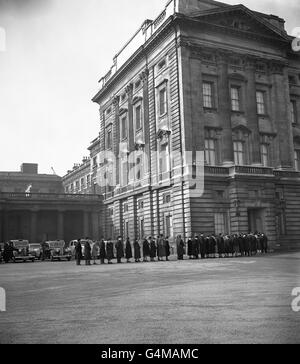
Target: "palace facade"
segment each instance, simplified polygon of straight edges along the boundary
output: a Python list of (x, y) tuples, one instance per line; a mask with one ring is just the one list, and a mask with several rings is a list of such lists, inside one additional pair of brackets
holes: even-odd
[(261, 231), (268, 235), (273, 248), (281, 246), (300, 247), (300, 55), (291, 48), (292, 39), (284, 29), (284, 20), (276, 16), (254, 12), (242, 5), (233, 6), (210, 0), (170, 0), (160, 15), (153, 21), (147, 20), (135, 35), (114, 58), (113, 66), (100, 81), (100, 90), (92, 100), (99, 105), (100, 121), (98, 176), (104, 177), (105, 183), (101, 183), (100, 192), (104, 197), (105, 212), (103, 230), (104, 236), (114, 238), (119, 235), (133, 239), (164, 234), (173, 242), (177, 235), (187, 238), (192, 234), (203, 232), (209, 234)]

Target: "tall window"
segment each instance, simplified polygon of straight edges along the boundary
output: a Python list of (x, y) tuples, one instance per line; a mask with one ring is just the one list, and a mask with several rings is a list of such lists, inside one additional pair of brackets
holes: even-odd
[(234, 142), (234, 152), (235, 164), (239, 166), (245, 165), (244, 164), (244, 146), (243, 142)]
[(173, 220), (172, 215), (166, 215), (165, 218), (165, 236), (168, 237), (172, 237), (173, 235)]
[(136, 131), (142, 128), (142, 112), (141, 105), (137, 105), (139, 106), (136, 106), (135, 111), (135, 127)]
[(265, 97), (265, 92), (261, 91), (257, 91), (256, 93), (257, 109), (257, 113), (260, 115), (264, 115), (266, 114)]
[(144, 218), (139, 218), (139, 239), (145, 238), (144, 237)]
[(205, 108), (213, 108), (213, 84), (208, 82), (204, 82), (203, 85), (203, 104)]
[(240, 91), (239, 87), (231, 87), (231, 97), (232, 111), (240, 111)]
[(86, 176), (87, 186), (90, 187), (91, 181), (91, 176), (89, 175)]
[(97, 168), (98, 164), (97, 166), (97, 157), (96, 155), (93, 159), (93, 169)]
[(128, 185), (128, 165), (127, 161), (123, 161), (121, 164), (121, 182), (123, 187)]
[(167, 92), (166, 85), (159, 90), (159, 116), (162, 116), (166, 114), (167, 112)]
[(106, 149), (111, 149), (112, 147), (112, 130), (110, 129), (108, 129), (106, 133)]
[(161, 145), (160, 149), (159, 160), (159, 168), (160, 174), (161, 174), (165, 173), (169, 171), (168, 154), (168, 147), (166, 143), (165, 145)]
[(261, 155), (262, 163), (264, 167), (268, 167), (269, 165), (269, 146), (266, 144), (261, 144)]
[(294, 154), (295, 158), (295, 169), (298, 171), (300, 171), (300, 150), (295, 150)]
[(221, 233), (224, 234), (230, 233), (228, 232), (227, 223), (227, 217), (226, 213), (215, 213), (215, 234), (217, 235)]
[(290, 108), (292, 124), (297, 124), (297, 104), (295, 100), (294, 100), (290, 102)]
[(127, 138), (127, 117), (125, 116), (124, 115), (121, 119), (121, 140), (123, 140)]
[(212, 166), (216, 165), (216, 143), (214, 139), (206, 139), (205, 142), (205, 159), (207, 164)]

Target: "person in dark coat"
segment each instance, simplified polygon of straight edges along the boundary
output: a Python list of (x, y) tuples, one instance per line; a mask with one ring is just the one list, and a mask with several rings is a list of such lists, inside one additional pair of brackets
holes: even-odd
[(199, 243), (198, 236), (195, 236), (192, 240), (192, 255), (194, 258), (195, 259), (199, 259)]
[(164, 257), (166, 257), (166, 251), (165, 240), (162, 234), (161, 234), (159, 239), (158, 242), (158, 259), (159, 261), (163, 260)]
[(219, 258), (223, 258), (225, 254), (225, 244), (224, 239), (222, 234), (218, 234), (220, 235), (217, 238), (217, 247)]
[(237, 255), (237, 252), (240, 251), (239, 252), (241, 256), (244, 256), (245, 254), (245, 250), (244, 239), (242, 234), (238, 234), (240, 235), (236, 237), (239, 251), (237, 251), (236, 252)]
[(249, 233), (248, 235), (244, 234), (243, 236), (244, 242), (245, 256), (246, 256), (250, 257), (251, 243), (251, 236)]
[(177, 252), (178, 260), (184, 260), (185, 246), (183, 239), (182, 241), (181, 235), (178, 235), (176, 240)]
[(155, 240), (150, 237), (149, 236), (149, 240), (148, 238), (150, 245), (150, 259), (152, 262), (155, 261), (157, 250)]
[(145, 238), (144, 237), (143, 244), (143, 262), (148, 262), (148, 257), (150, 257), (150, 246), (148, 240)]
[(4, 245), (3, 255), (3, 259), (5, 263), (8, 263), (10, 259), (9, 244), (6, 242)]
[(100, 244), (100, 251), (99, 256), (100, 254), (100, 262), (101, 264), (105, 264), (106, 254), (105, 240), (104, 242), (103, 238)]
[(187, 242), (188, 252), (189, 259), (192, 259), (193, 253), (193, 248), (192, 237), (190, 237)]
[(118, 264), (122, 263), (122, 258), (124, 258), (124, 249), (123, 242), (121, 237), (118, 237), (118, 240), (115, 246), (116, 247), (117, 261)]
[(205, 238), (203, 233), (201, 233), (199, 239), (199, 252), (201, 256), (201, 259), (205, 259)]
[(81, 241), (79, 238), (75, 246), (75, 255), (76, 265), (81, 265), (82, 255), (82, 250)]
[(91, 246), (89, 242), (90, 241), (86, 241), (84, 246), (84, 250), (85, 264), (87, 265), (91, 265)]
[(114, 248), (113, 244), (111, 240), (110, 239), (107, 243), (106, 248), (106, 257), (108, 261), (108, 264), (113, 264), (112, 261), (114, 258)]
[(251, 255), (257, 255), (258, 247), (258, 234), (257, 232), (254, 234), (252, 234), (251, 241)]
[(132, 254), (132, 250), (131, 243), (129, 237), (128, 237), (126, 241), (125, 252), (125, 256), (127, 260), (127, 263), (130, 263), (130, 259), (134, 256)]
[(206, 258), (209, 258), (210, 256), (210, 238), (208, 235), (205, 239), (205, 244)]
[(170, 249), (169, 239), (167, 236), (164, 242), (165, 247), (165, 251), (166, 261), (169, 261), (169, 258), (171, 254)]
[(217, 244), (216, 239), (214, 235), (211, 235), (209, 239), (210, 252), (210, 256), (211, 258), (215, 258), (216, 257), (215, 253), (216, 255), (216, 246)]
[(263, 253), (267, 254), (268, 252), (268, 238), (266, 234), (262, 234), (262, 253)]
[(139, 243), (138, 240), (135, 240), (134, 245), (134, 258), (136, 263), (139, 263), (141, 258), (141, 248)]

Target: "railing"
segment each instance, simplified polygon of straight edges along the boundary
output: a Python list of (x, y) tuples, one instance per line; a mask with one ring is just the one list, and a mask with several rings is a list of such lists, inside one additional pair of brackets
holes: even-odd
[(65, 194), (43, 193), (29, 193), (1, 192), (0, 195), (0, 199), (9, 200), (73, 200), (92, 201), (99, 200), (102, 198), (100, 195), (96, 195), (74, 194)]
[(278, 170), (274, 170), (274, 174), (276, 177), (285, 178), (300, 178), (300, 172), (298, 171), (290, 171)]
[(205, 174), (214, 175), (229, 175), (229, 169), (227, 167), (211, 166), (205, 166)]
[(242, 174), (261, 175), (273, 175), (273, 170), (272, 168), (262, 167), (244, 166), (234, 166), (236, 167), (232, 167), (230, 171), (230, 174)]

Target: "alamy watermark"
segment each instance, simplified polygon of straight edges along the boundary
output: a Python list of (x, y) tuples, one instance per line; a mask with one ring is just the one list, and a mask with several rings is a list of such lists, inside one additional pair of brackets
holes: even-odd
[(5, 52), (6, 50), (6, 33), (5, 29), (0, 26), (0, 52)]
[(292, 48), (295, 52), (299, 52), (300, 50), (300, 27), (295, 27), (297, 28), (294, 28), (292, 32), (292, 36), (295, 37), (293, 41), (292, 42)]
[(6, 310), (6, 292), (4, 288), (0, 287), (0, 312), (5, 312)]
[(297, 312), (296, 313), (300, 312), (300, 287), (295, 287), (292, 292), (292, 296), (295, 297), (293, 300), (291, 305), (292, 307), (293, 312)]

